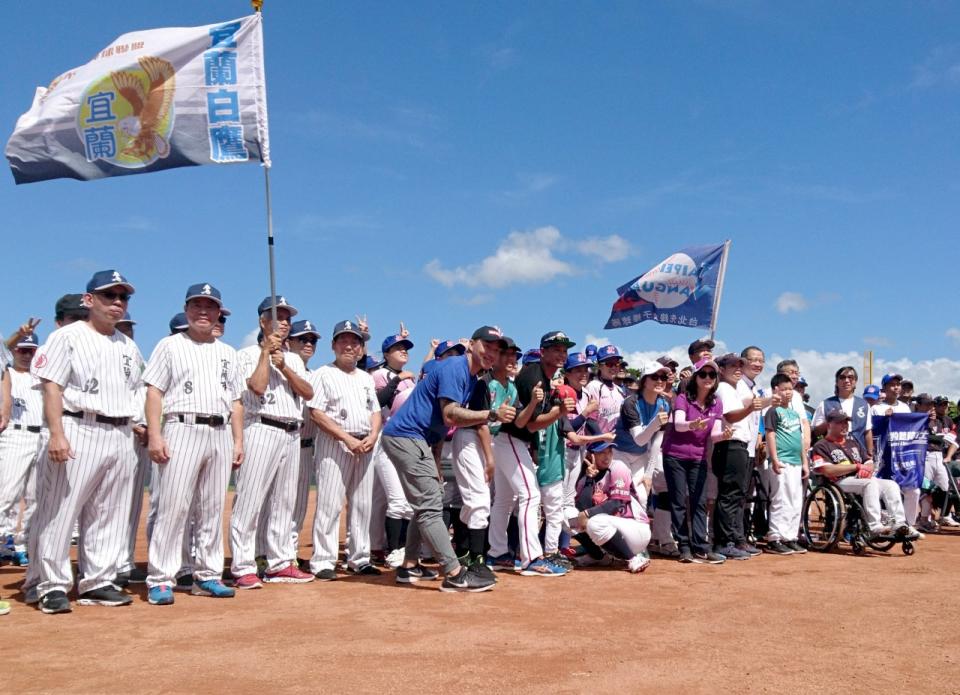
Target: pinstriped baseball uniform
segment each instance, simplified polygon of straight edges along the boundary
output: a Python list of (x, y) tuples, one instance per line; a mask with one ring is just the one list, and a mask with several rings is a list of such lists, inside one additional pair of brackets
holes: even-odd
[[(294, 550), (298, 551), (301, 533), (305, 520), (309, 497), (309, 486), (314, 474), (314, 463), (315, 443), (319, 431), (316, 425), (309, 417), (309, 407), (306, 403), (304, 407), (303, 422), (300, 433), (300, 453), (297, 486), (297, 493), (293, 512), (292, 539)], [(319, 386), (316, 372), (307, 370), (306, 377), (316, 393)]]
[[(375, 472), (371, 520), (371, 535), (372, 547), (377, 550), (382, 550), (386, 546), (385, 517), (408, 520), (412, 518), (413, 510), (406, 498), (395, 467), (382, 449), (379, 438), (372, 454)], [(399, 382), (392, 406), (384, 406), (381, 410), (382, 424), (386, 424), (390, 417), (408, 397), (415, 385), (413, 380), (409, 379)], [(388, 382), (396, 376), (396, 372), (384, 366), (372, 373), (376, 389), (379, 390), (387, 386)]]
[[(311, 571), (315, 574), (324, 569), (334, 569), (337, 562), (339, 521), (344, 502), (349, 501), (347, 564), (350, 568), (357, 569), (370, 563), (370, 521), (374, 475), (371, 453), (355, 455), (340, 441), (321, 431), (318, 436), (315, 458), (317, 470), (317, 507), (313, 533), (314, 550), (311, 560)], [(366, 437), (372, 430), (372, 416), (380, 412), (373, 377), (359, 368), (347, 373), (332, 363), (317, 369), (319, 386), (308, 406), (326, 415), (346, 432), (359, 439)]]
[(139, 350), (134, 342), (118, 331), (108, 336), (97, 332), (88, 322), (77, 322), (55, 330), (35, 356), (31, 373), (63, 387), (62, 401), (65, 412), (83, 413), (79, 417), (63, 416), (64, 433), (75, 457), (65, 463), (54, 463), (45, 457), (38, 486), (38, 506), (30, 545), (34, 559), (24, 589), (35, 586), (39, 597), (53, 590), (69, 591), (73, 583), (69, 555), (71, 533), (78, 517), (81, 537), (79, 594), (110, 585), (115, 577), (129, 511), (121, 506), (134, 466), (131, 424), (112, 424), (96, 422), (95, 415), (132, 419), (138, 415), (137, 395), (143, 363)]
[[(198, 582), (221, 578), (224, 558), (222, 528), (224, 502), (232, 463), (233, 439), (228, 421), (234, 402), (239, 401), (245, 389), (238, 367), (236, 350), (218, 340), (197, 343), (185, 333), (165, 337), (156, 347), (143, 375), (144, 382), (162, 391), (164, 419), (163, 433), (170, 455), (168, 463), (157, 465), (158, 478), (153, 488), (158, 497), (157, 514), (150, 543), (148, 586), (172, 584), (181, 566), (184, 536), (191, 513), (192, 504), (196, 504), (199, 522), (194, 532), (196, 555), (193, 574)], [(223, 421), (217, 425), (196, 423), (196, 417), (219, 416)]]
[(25, 546), (36, 504), (36, 464), (40, 454), (42, 441), (40, 431), (43, 424), (43, 410), (39, 379), (27, 372), (20, 372), (9, 366), (5, 372), (11, 386), (11, 419), (6, 429), (0, 435), (0, 515), (5, 516), (11, 509), (14, 527), (17, 521), (20, 499), (25, 500), (25, 508), (19, 532), (13, 535), (17, 550), (27, 550)]
[[(293, 391), (285, 377), (271, 363), (267, 388), (261, 397), (247, 387), (243, 391), (245, 460), (238, 471), (230, 530), (230, 544), (233, 557), (231, 570), (235, 577), (257, 572), (255, 560), (258, 522), (263, 514), (266, 531), (263, 549), (267, 559), (268, 572), (279, 571), (296, 559), (296, 550), (293, 546), (291, 535), (293, 507), (295, 503), (299, 456), (299, 428), (303, 415), (303, 401)], [(254, 372), (261, 355), (260, 346), (250, 346), (237, 352), (240, 374), (245, 383)], [(306, 372), (302, 359), (297, 354), (284, 350), (284, 361), (295, 374), (305, 378)], [(261, 418), (289, 425), (290, 431), (262, 422)]]
[[(134, 560), (138, 528), (143, 504), (143, 492), (147, 474), (151, 463), (147, 446), (141, 444), (138, 438), (134, 435), (133, 442), (133, 453), (136, 463), (128, 490), (128, 497), (122, 502), (123, 506), (129, 509), (128, 522), (124, 530), (124, 538), (118, 561), (118, 573), (127, 573), (133, 571), (135, 564)], [(138, 414), (134, 421), (134, 425), (145, 425), (144, 408), (146, 385), (141, 385), (137, 392)]]

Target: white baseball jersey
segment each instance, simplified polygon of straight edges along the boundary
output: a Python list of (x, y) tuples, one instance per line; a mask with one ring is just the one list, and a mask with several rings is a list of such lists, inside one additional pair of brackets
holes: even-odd
[(118, 331), (109, 336), (101, 334), (85, 321), (79, 321), (53, 331), (35, 357), (31, 369), (32, 374), (42, 379), (46, 379), (63, 387), (63, 403), (66, 410), (96, 413), (111, 417), (136, 417), (139, 410), (135, 393), (141, 382), (143, 362), (139, 349), (133, 341)]
[(236, 350), (218, 340), (207, 343), (194, 341), (185, 332), (166, 337), (159, 342), (150, 358), (143, 375), (144, 382), (157, 388), (163, 392), (163, 409), (165, 413), (191, 413), (201, 415), (226, 415), (230, 413), (233, 402), (239, 399), (247, 389), (239, 369)]
[(7, 369), (11, 387), (11, 424), (18, 424), (24, 426), (43, 426), (43, 411), (42, 392), (40, 388), (40, 379), (28, 372), (20, 372), (11, 367)]
[[(583, 392), (587, 394), (588, 398), (598, 401), (599, 408), (590, 418), (596, 420), (602, 434), (614, 431), (620, 415), (621, 407), (625, 398), (622, 392), (616, 384), (606, 384), (600, 380), (595, 380), (590, 382), (584, 387)], [(545, 390), (549, 390), (549, 384), (542, 384)]]
[[(312, 420), (309, 413), (310, 407), (309, 403), (304, 403), (303, 424), (301, 430), (301, 439), (315, 439), (320, 431), (317, 426)], [(320, 383), (317, 371), (307, 371), (306, 378), (313, 388), (315, 395), (320, 389)]]
[(314, 396), (307, 405), (324, 413), (346, 432), (355, 435), (368, 435), (371, 429), (371, 416), (380, 409), (372, 376), (359, 368), (348, 373), (332, 364), (320, 368), (317, 372), (319, 387), (315, 389)]
[[(271, 363), (269, 367), (269, 378), (267, 387), (263, 395), (259, 396), (246, 386), (246, 381), (254, 372), (261, 356), (261, 347), (255, 345), (237, 351), (240, 374), (244, 383), (243, 402), (246, 420), (254, 420), (261, 415), (290, 422), (301, 422), (303, 415), (303, 403), (301, 398), (294, 393), (287, 380)], [(306, 378), (306, 369), (302, 360), (297, 354), (285, 350), (283, 354), (285, 362), (294, 373), (302, 378)]]
[[(886, 416), (888, 411), (892, 409), (893, 413), (910, 413), (911, 411), (909, 406), (901, 401), (897, 400), (895, 404), (891, 406), (885, 402), (881, 401), (870, 407), (871, 418), (874, 416)], [(822, 421), (825, 421), (825, 417), (822, 417)]]

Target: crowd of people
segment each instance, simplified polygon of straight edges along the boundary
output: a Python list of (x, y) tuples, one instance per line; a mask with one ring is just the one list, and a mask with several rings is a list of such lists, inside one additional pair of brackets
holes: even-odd
[[(137, 346), (128, 307), (136, 288), (120, 271), (94, 273), (83, 294), (64, 295), (55, 305), (55, 328), (41, 344), (33, 318), (9, 337), (0, 393), (0, 526), (4, 560), (24, 567), (23, 599), (48, 614), (72, 611), (71, 592), (80, 605), (123, 606), (134, 601), (128, 585), (145, 582), (150, 605), (170, 605), (177, 590), (219, 599), (268, 584), (334, 581), (345, 572), (366, 577), (392, 571), (398, 585), (435, 580), (442, 591), (488, 591), (496, 585), (498, 571), (554, 579), (590, 565), (646, 571), (652, 559), (711, 564), (747, 560), (763, 552), (783, 556), (808, 552), (800, 517), (810, 480), (821, 476), (861, 499), (867, 535), (907, 542), (955, 525), (957, 431), (946, 398), (912, 393), (914, 385), (896, 373), (858, 392), (858, 373), (848, 365), (836, 371), (833, 395), (811, 408), (798, 363), (783, 359), (768, 383), (761, 383), (765, 354), (758, 346), (716, 356), (708, 338), (691, 342), (686, 366), (665, 355), (630, 372), (616, 345), (588, 346), (581, 352), (563, 331), (547, 331), (534, 349), (524, 351), (496, 326), (481, 326), (468, 339), (432, 340), (423, 365), (410, 365), (413, 342), (403, 323), (373, 354), (370, 328), (363, 317), (336, 322), (328, 339), (281, 294), (260, 302), (258, 344), (237, 351), (221, 340), (230, 315), (217, 288), (204, 282), (187, 288), (183, 308), (146, 361)], [(880, 475), (880, 454), (873, 439), (873, 418), (911, 412), (928, 414), (924, 484), (899, 484)], [(145, 485), (149, 488), (146, 568), (134, 563)], [(761, 535), (750, 522), (751, 487), (763, 485), (767, 520)], [(341, 565), (340, 514), (346, 513), (346, 548)], [(307, 519), (312, 486), (316, 486), (314, 519)], [(236, 485), (231, 510), (225, 505), (230, 484)], [(71, 544), (78, 545), (76, 576), (71, 561)]]

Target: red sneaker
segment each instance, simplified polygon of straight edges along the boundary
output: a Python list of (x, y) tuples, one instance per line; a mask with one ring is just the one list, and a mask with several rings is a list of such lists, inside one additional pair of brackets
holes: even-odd
[(258, 589), (263, 587), (261, 581), (255, 573), (249, 573), (236, 578), (234, 581), (234, 588), (240, 590)]
[(575, 549), (571, 547), (568, 547), (559, 549), (559, 553), (565, 557), (571, 559), (577, 557), (577, 553)]
[(266, 572), (263, 581), (270, 583), (306, 583), (314, 581), (315, 578), (313, 574), (301, 571), (296, 565), (292, 563), (275, 572)]

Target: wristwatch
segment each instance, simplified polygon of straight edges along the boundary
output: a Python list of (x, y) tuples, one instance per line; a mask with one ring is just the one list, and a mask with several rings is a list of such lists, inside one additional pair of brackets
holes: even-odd
[(499, 420), (497, 413), (497, 411), (491, 408), (489, 411), (487, 419), (488, 423), (491, 424), (498, 422)]

